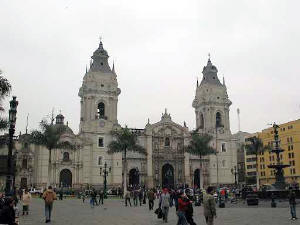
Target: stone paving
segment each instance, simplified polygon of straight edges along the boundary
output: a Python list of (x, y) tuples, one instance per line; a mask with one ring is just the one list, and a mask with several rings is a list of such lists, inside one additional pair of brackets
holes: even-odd
[[(157, 218), (153, 211), (149, 211), (146, 205), (139, 207), (124, 207), (124, 200), (114, 199), (110, 199), (105, 201), (103, 206), (97, 206), (90, 208), (88, 198), (85, 203), (78, 199), (65, 199), (62, 201), (57, 200), (54, 204), (53, 216), (50, 224), (57, 225), (107, 225), (156, 225), (165, 224)], [(218, 208), (217, 211), (218, 218), (216, 220), (215, 225), (279, 225), (300, 224), (300, 220), (296, 221), (289, 221), (290, 214), (287, 202), (279, 202), (277, 208), (270, 208), (270, 202), (262, 202), (259, 206), (249, 207), (242, 202), (237, 204), (232, 205), (228, 203), (225, 208)], [(30, 209), (30, 214), (27, 216), (20, 216), (20, 225), (31, 225), (42, 224), (45, 222), (44, 215), (44, 202), (40, 199), (33, 199)], [(194, 207), (194, 218), (197, 225), (205, 224), (203, 216), (203, 207)], [(169, 220), (168, 224), (172, 225), (176, 225), (177, 218), (174, 207), (170, 209), (169, 216)], [(300, 216), (300, 206), (297, 207), (297, 215)], [(156, 199), (155, 208), (157, 205), (158, 201)]]

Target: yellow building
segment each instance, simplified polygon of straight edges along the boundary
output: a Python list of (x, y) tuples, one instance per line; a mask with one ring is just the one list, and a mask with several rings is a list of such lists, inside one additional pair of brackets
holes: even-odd
[[(288, 122), (280, 125), (279, 132), (280, 147), (285, 151), (280, 154), (281, 164), (290, 164), (290, 167), (284, 169), (285, 182), (292, 184), (300, 183), (300, 119)], [(273, 169), (268, 168), (268, 165), (276, 164), (276, 154), (267, 151), (258, 156), (258, 171), (260, 186), (264, 184), (273, 184), (275, 181), (275, 175)], [(270, 127), (257, 134), (260, 139), (262, 140), (264, 145), (268, 145), (273, 146), (274, 142), (274, 132), (272, 127)]]

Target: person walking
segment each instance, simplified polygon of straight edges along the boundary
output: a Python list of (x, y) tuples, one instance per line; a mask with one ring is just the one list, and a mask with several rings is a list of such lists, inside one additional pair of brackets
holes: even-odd
[(196, 225), (196, 224), (193, 219), (193, 206), (192, 202), (189, 198), (185, 198), (187, 199), (183, 199), (185, 200), (183, 201), (188, 203), (186, 207), (185, 216), (188, 224), (192, 225)]
[(166, 224), (168, 221), (168, 215), (170, 204), (170, 193), (169, 195), (168, 190), (169, 189), (165, 188), (164, 187), (163, 192), (160, 197), (159, 208), (163, 209), (162, 210), (163, 216), (163, 220)]
[(81, 193), (83, 204), (85, 201), (86, 195), (84, 190), (82, 193), (82, 195)]
[(154, 203), (155, 197), (155, 195), (152, 189), (151, 188), (148, 192), (148, 198), (149, 206), (149, 210), (153, 210)]
[(291, 186), (289, 189), (289, 200), (290, 210), (291, 216), (291, 220), (295, 220), (299, 218), (296, 217), (296, 195)]
[(43, 198), (45, 202), (45, 209), (46, 223), (49, 223), (51, 220), (51, 215), (53, 207), (53, 204), (54, 200), (57, 200), (56, 193), (53, 191), (52, 186), (47, 187), (49, 188), (43, 193), (42, 199)]
[(92, 190), (91, 195), (90, 203), (92, 208), (94, 208), (95, 204), (97, 205), (97, 201), (96, 197), (97, 195), (96, 190)]
[(204, 213), (205, 218), (206, 222), (207, 225), (213, 225), (214, 223), (214, 218), (216, 218), (217, 217), (216, 212), (216, 204), (214, 198), (212, 194), (213, 190), (213, 187), (209, 186), (207, 189), (207, 194), (204, 195), (203, 203)]
[(26, 215), (24, 214), (28, 215), (29, 209), (29, 205), (31, 201), (31, 195), (26, 188), (22, 196), (23, 208), (23, 215)]
[(188, 225), (185, 215), (186, 211), (187, 211), (187, 207), (189, 203), (189, 201), (185, 193), (183, 192), (182, 191), (180, 198), (178, 198), (178, 208), (177, 212), (178, 220), (177, 225)]
[(141, 188), (138, 192), (138, 194), (140, 206), (142, 206), (143, 200), (143, 191)]
[(133, 192), (133, 198), (134, 206), (137, 206), (138, 204), (138, 192), (139, 191), (135, 190)]
[(127, 208), (128, 205), (128, 201), (131, 208), (131, 205), (132, 207), (130, 197), (130, 193), (128, 190), (125, 195), (125, 205)]
[(102, 190), (100, 190), (99, 195), (99, 205), (102, 204), (103, 206), (104, 202), (104, 191)]

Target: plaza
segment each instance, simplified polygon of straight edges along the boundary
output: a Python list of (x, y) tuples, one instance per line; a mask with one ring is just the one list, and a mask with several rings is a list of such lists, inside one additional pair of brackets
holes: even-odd
[[(165, 224), (162, 220), (157, 218), (153, 211), (149, 211), (147, 205), (144, 205), (140, 207), (124, 207), (124, 200), (116, 199), (109, 199), (105, 201), (103, 205), (92, 208), (90, 207), (88, 198), (84, 203), (79, 199), (65, 199), (62, 201), (55, 201), (53, 211), (52, 225), (79, 225), (83, 224), (94, 225), (106, 224), (113, 225), (154, 225)], [(217, 208), (217, 217), (215, 225), (281, 225), (298, 224), (298, 221), (291, 221), (289, 211), (288, 202), (278, 202), (278, 208), (271, 208), (269, 201), (265, 202), (261, 201), (259, 205), (250, 207), (242, 202), (235, 204), (228, 203), (225, 208)], [(44, 223), (44, 201), (41, 199), (34, 198), (30, 208), (30, 214), (27, 216), (20, 216), (20, 224), (25, 225), (35, 225)], [(194, 219), (197, 225), (205, 224), (203, 213), (203, 206), (198, 207), (194, 207)], [(174, 207), (171, 207), (169, 214), (169, 220), (167, 224), (173, 225), (177, 223), (177, 218)], [(158, 200), (156, 200), (154, 209), (157, 209)], [(300, 215), (300, 210), (298, 206), (297, 210), (297, 214)]]

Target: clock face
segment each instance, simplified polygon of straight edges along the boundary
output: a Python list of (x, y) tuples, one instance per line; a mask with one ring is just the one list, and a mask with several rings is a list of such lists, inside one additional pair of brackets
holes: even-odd
[(99, 124), (101, 126), (99, 127), (104, 127), (105, 125), (105, 123), (102, 119)]

